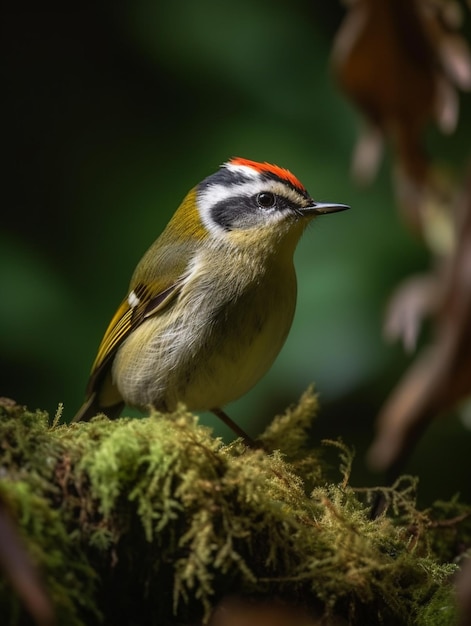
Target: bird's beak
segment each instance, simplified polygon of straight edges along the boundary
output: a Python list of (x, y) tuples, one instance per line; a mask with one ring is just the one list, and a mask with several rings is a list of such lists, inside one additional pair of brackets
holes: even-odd
[(331, 203), (320, 203), (316, 202), (309, 206), (302, 208), (301, 212), (307, 216), (312, 215), (323, 215), (337, 212), (345, 210), (350, 209), (350, 205)]

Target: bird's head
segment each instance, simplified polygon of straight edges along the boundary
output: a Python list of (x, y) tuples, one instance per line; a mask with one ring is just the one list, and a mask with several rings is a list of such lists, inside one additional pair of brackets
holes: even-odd
[(218, 239), (224, 239), (240, 245), (253, 245), (263, 241), (273, 246), (286, 239), (292, 239), (295, 247), (300, 235), (310, 220), (317, 216), (339, 211), (349, 208), (344, 204), (315, 202), (302, 184), (291, 172), (278, 166), (266, 163), (260, 163), (242, 158), (234, 158), (222, 165), (218, 171), (202, 181), (196, 188), (196, 202), (201, 222), (210, 235)]

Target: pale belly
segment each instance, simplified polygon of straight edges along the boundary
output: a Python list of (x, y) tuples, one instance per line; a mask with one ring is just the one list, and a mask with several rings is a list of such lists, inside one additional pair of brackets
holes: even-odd
[(282, 347), (291, 326), (296, 301), (296, 282), (293, 274), (289, 281), (272, 280), (268, 286), (254, 288), (242, 297), (219, 303), (217, 298), (197, 298), (178, 303), (169, 311), (149, 319), (134, 331), (118, 350), (113, 367), (114, 381), (127, 404), (142, 407), (151, 405), (161, 410), (173, 410), (180, 401), (191, 410), (205, 410), (223, 406), (245, 394), (269, 369)]
[(200, 410), (223, 406), (240, 397), (253, 387), (272, 365), (284, 343), (290, 328), (295, 307), (289, 311), (271, 311), (263, 321), (259, 318), (251, 325), (249, 316), (245, 316), (245, 323), (241, 325), (234, 324), (231, 330), (216, 344), (212, 354), (208, 354), (203, 367), (196, 366), (189, 385), (183, 385), (178, 395), (190, 409)]

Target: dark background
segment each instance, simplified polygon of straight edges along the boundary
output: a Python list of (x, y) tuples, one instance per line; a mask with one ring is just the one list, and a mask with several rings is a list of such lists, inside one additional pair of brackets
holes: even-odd
[[(276, 364), (255, 389), (227, 410), (253, 436), (275, 415), (295, 400), (315, 380), (322, 404), (314, 437), (339, 437), (358, 449), (353, 483), (379, 483), (382, 478), (367, 474), (362, 457), (372, 437), (375, 414), (409, 361), (398, 346), (385, 345), (382, 336), (382, 317), (389, 293), (402, 278), (428, 268), (428, 254), (398, 220), (387, 158), (374, 184), (360, 189), (349, 179), (349, 162), (360, 118), (337, 89), (328, 64), (332, 41), (343, 14), (340, 3), (253, 0), (225, 3), (210, 0), (161, 3), (140, 1), (119, 4), (121, 8), (92, 10), (10, 12), (2, 18), (3, 136), (4, 174), (0, 245), (0, 353), (2, 373), (0, 393), (24, 404), (54, 414), (60, 401), (64, 403), (64, 419), (70, 419), (80, 404), (95, 351), (110, 318), (125, 292), (134, 266), (165, 225), (187, 191), (232, 155), (273, 162), (293, 170), (317, 200), (347, 202), (352, 211), (316, 221), (301, 241), (296, 256), (299, 285), (298, 309), (292, 331)], [(463, 425), (463, 413), (433, 424), (405, 470), (420, 475), (422, 500), (444, 499), (459, 491), (470, 499), (469, 461), (471, 434)], [(431, 130), (430, 143), (445, 161), (460, 166), (469, 152), (471, 109), (468, 95), (462, 98), (461, 122), (455, 137), (443, 138)], [(227, 438), (229, 433), (209, 415), (202, 418)]]

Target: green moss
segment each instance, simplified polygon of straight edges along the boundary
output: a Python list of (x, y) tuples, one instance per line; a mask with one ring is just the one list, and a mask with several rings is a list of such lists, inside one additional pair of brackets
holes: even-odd
[[(454, 610), (449, 578), (456, 567), (452, 563), (469, 510), (456, 500), (448, 507), (443, 503), (434, 511), (416, 511), (414, 480), (406, 477), (382, 493), (389, 504), (388, 513), (375, 520), (370, 519), (372, 491), (353, 489), (348, 483), (353, 454), (340, 442), (327, 442), (338, 450), (340, 473), (333, 483), (322, 460), (324, 450), (308, 450), (306, 441), (317, 406), (315, 394), (309, 389), (298, 404), (274, 421), (260, 439), (265, 449), (247, 450), (239, 440), (227, 446), (182, 409), (169, 417), (156, 414), (141, 420), (125, 418), (112, 422), (100, 416), (90, 422), (50, 427), (44, 412), (32, 413), (19, 408), (0, 411), (0, 435), (3, 470), (0, 489), (14, 511), (33, 556), (43, 572), (62, 623), (91, 625), (100, 623), (155, 624), (195, 623), (204, 617), (225, 593), (240, 593), (279, 597), (308, 606), (323, 607), (327, 614), (344, 616), (351, 625), (369, 623), (404, 625), (425, 624), (425, 610), (439, 603), (441, 615)], [(0, 606), (8, 624), (25, 624), (21, 609), (3, 580), (0, 587)], [(440, 536), (440, 524), (448, 531)]]
[(438, 588), (428, 600), (417, 607), (417, 615), (415, 623), (416, 626), (452, 626), (459, 623), (456, 604), (455, 604), (453, 595), (451, 595), (448, 587)]

